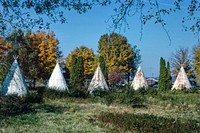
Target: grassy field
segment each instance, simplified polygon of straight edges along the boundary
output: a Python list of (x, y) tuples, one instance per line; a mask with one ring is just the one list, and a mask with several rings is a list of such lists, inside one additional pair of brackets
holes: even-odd
[[(146, 93), (142, 95), (136, 94), (144, 99), (142, 101), (139, 105), (141, 106), (134, 106), (131, 104), (128, 105), (119, 103), (117, 100), (113, 101), (110, 105), (106, 105), (105, 99), (101, 97), (85, 98), (64, 97), (52, 99), (50, 98), (43, 98), (43, 102), (39, 103), (33, 103), (27, 106), (22, 112), (10, 115), (9, 114), (3, 115), (1, 112), (0, 119), (0, 132), (5, 133), (12, 133), (27, 132), (31, 133), (40, 132), (44, 133), (69, 132), (172, 132), (170, 131), (179, 132), (200, 132), (200, 95), (198, 92), (192, 93), (179, 92), (169, 91), (171, 92), (154, 93), (150, 94)], [(75, 112), (72, 112), (74, 108)]]

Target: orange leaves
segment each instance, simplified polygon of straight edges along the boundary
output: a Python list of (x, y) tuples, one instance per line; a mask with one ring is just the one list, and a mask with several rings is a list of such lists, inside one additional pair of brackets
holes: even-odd
[(7, 55), (7, 51), (12, 47), (12, 44), (10, 43), (6, 43), (6, 40), (2, 37), (0, 37), (0, 60), (3, 60), (6, 55)]
[(134, 64), (133, 66), (134, 53), (134, 49), (127, 43), (127, 39), (119, 34), (113, 33), (109, 35), (106, 34), (102, 36), (101, 37), (99, 41), (99, 51), (98, 51), (101, 56), (106, 60), (106, 64), (108, 71), (113, 71), (118, 70), (123, 72), (127, 72), (127, 73), (132, 71)]
[(33, 43), (38, 47), (39, 51), (38, 55), (39, 57), (39, 66), (42, 71), (41, 70), (41, 75), (45, 75), (41, 77), (43, 78), (47, 78), (52, 71), (55, 65), (56, 61), (56, 56), (59, 56), (58, 47), (58, 41), (55, 37), (55, 35), (51, 32), (47, 33), (43, 32), (37, 32), (32, 35), (33, 41), (34, 39)]
[(87, 76), (91, 74), (93, 74), (94, 70), (93, 64), (95, 56), (92, 49), (90, 49), (84, 46), (79, 46), (81, 47), (77, 48), (69, 54), (67, 58), (66, 57), (67, 63), (67, 67), (70, 71), (72, 59), (73, 54), (74, 55), (76, 55), (77, 57), (81, 57), (79, 56), (83, 57), (84, 63), (84, 75)]

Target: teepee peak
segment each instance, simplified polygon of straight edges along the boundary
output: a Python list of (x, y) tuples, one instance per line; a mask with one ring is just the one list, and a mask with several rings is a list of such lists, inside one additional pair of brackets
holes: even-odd
[(48, 82), (47, 87), (53, 89), (61, 91), (63, 91), (67, 89), (68, 90), (67, 84), (64, 77), (59, 64), (57, 60), (57, 62), (56, 65), (52, 73)]
[(145, 76), (142, 69), (140, 65), (139, 66), (136, 73), (131, 85), (133, 88), (134, 89), (136, 90), (143, 87), (146, 88), (148, 87), (147, 80), (146, 82)]
[(100, 67), (100, 64), (98, 64), (98, 66), (96, 70), (89, 86), (88, 91), (90, 91), (91, 94), (92, 92), (93, 91), (99, 89), (105, 90), (109, 90), (108, 86), (106, 82)]
[(173, 86), (172, 89), (181, 89), (186, 88), (187, 89), (191, 88), (191, 85), (185, 71), (183, 65), (181, 65), (181, 68), (178, 74)]

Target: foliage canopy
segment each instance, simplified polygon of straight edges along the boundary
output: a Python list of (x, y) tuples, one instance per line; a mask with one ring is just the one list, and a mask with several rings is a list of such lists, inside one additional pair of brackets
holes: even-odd
[[(136, 0), (127, 0), (123, 1), (117, 0), (94, 0), (90, 1), (86, 0), (76, 0), (78, 1), (70, 0), (52, 0), (54, 1), (46, 0), (41, 0), (37, 1), (31, 0), (4, 0), (0, 2), (0, 24), (1, 34), (2, 34), (16, 28), (29, 28), (33, 27), (44, 28), (48, 28), (50, 24), (57, 22), (63, 23), (67, 22), (67, 17), (66, 12), (74, 11), (80, 14), (84, 13), (89, 10), (96, 6), (111, 6), (115, 13), (110, 17), (110, 21), (112, 21), (112, 26), (115, 28), (120, 28), (128, 26), (128, 22), (127, 21), (128, 17), (139, 15), (139, 18), (141, 22), (141, 29), (149, 20), (153, 20), (156, 23), (160, 23), (166, 32), (168, 33), (165, 27), (166, 23), (164, 17), (165, 16), (178, 11), (185, 8), (187, 9), (187, 14), (182, 18), (182, 22), (185, 26), (185, 30), (190, 30), (193, 32), (200, 32), (200, 20), (198, 15), (200, 11), (200, 5), (198, 0), (192, 0), (188, 1), (180, 0), (167, 1), (167, 4), (163, 3), (158, 0), (150, 0), (146, 1)], [(191, 24), (190, 26), (188, 23), (189, 21)], [(113, 8), (112, 5), (116, 5)], [(167, 5), (169, 6), (162, 6)]]

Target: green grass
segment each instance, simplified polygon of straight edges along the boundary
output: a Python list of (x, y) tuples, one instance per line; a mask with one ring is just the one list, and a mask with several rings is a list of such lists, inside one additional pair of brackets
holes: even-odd
[[(14, 133), (23, 132), (28, 132), (32, 133), (39, 132), (47, 132), (45, 133), (54, 132), (80, 132), (78, 131), (85, 132), (97, 132), (110, 131), (107, 129), (99, 128), (98, 126), (94, 126), (90, 121), (89, 123), (89, 116), (94, 114), (95, 110), (98, 109), (98, 110), (103, 107), (106, 109), (107, 107), (103, 105), (91, 105), (82, 103), (70, 102), (72, 100), (63, 99), (55, 100), (53, 101), (49, 99), (48, 99), (44, 101), (46, 102), (45, 103), (35, 104), (32, 106), (32, 112), (25, 113), (19, 114), (21, 115), (9, 116), (5, 117), (3, 116), (0, 117), (1, 121), (0, 122), (0, 132), (6, 132), (4, 133), (10, 132)], [(70, 106), (75, 108), (75, 113), (70, 112), (69, 110)], [(81, 100), (77, 101), (80, 102)]]
[[(9, 113), (5, 115), (1, 111), (0, 116), (0, 132), (5, 133), (10, 132), (14, 133), (25, 132), (33, 133), (38, 132), (46, 133), (53, 132), (99, 132), (135, 132), (139, 131), (144, 132), (159, 132), (166, 128), (166, 132), (176, 129), (181, 132), (195, 131), (199, 132), (200, 124), (200, 96), (199, 92), (183, 92), (179, 91), (175, 92), (171, 91), (167, 92), (146, 92), (144, 93), (123, 91), (126, 93), (120, 92), (122, 94), (115, 94), (119, 92), (111, 92), (114, 94), (109, 94), (104, 97), (102, 96), (87, 98), (76, 98), (63, 95), (59, 98), (53, 98), (49, 96), (43, 99), (41, 103), (36, 100), (36, 102), (26, 104), (22, 102), (21, 104), (15, 103), (15, 99), (11, 98), (11, 100), (1, 100), (5, 98), (0, 99), (1, 105), (5, 105), (7, 105), (6, 102), (14, 102), (13, 104), (9, 104), (7, 108)], [(136, 102), (138, 97), (142, 99), (142, 106), (131, 106)], [(105, 100), (110, 100), (109, 95), (113, 98), (107, 107)], [(134, 93), (134, 99), (126, 99), (126, 97), (131, 98), (132, 93)], [(75, 109), (74, 113), (69, 111), (71, 107)], [(2, 106), (0, 108), (0, 109), (6, 111)], [(171, 123), (175, 123), (175, 126), (172, 126)], [(123, 100), (125, 104), (121, 104)], [(157, 125), (150, 125), (155, 123)], [(38, 97), (32, 97), (33, 99)], [(179, 127), (185, 127), (180, 129)], [(10, 113), (12, 111), (15, 113)]]

